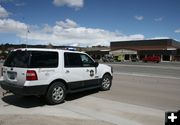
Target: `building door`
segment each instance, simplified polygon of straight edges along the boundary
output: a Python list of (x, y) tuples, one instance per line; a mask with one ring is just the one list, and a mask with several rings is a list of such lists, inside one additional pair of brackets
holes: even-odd
[(129, 60), (130, 57), (127, 53), (125, 56), (125, 60)]
[(145, 57), (145, 55), (140, 55), (139, 58), (139, 60), (143, 60)]
[(163, 61), (170, 61), (170, 55), (163, 55)]

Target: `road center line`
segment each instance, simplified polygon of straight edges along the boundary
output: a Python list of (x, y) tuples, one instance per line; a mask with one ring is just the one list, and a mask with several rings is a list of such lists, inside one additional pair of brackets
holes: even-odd
[(117, 65), (121, 67), (136, 67), (149, 68), (155, 68), (168, 69), (173, 69), (180, 70), (180, 67), (168, 66), (155, 66), (141, 65), (135, 65), (121, 64), (111, 64), (113, 65)]
[(173, 79), (180, 80), (180, 78), (178, 77), (167, 76), (161, 75), (148, 74), (144, 74), (132, 73), (118, 72), (114, 72), (114, 74), (123, 75), (129, 75), (134, 76), (145, 77), (158, 78), (169, 79)]

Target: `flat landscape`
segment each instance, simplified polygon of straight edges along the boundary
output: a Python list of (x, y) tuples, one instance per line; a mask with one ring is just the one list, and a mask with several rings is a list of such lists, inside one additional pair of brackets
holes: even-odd
[(2, 94), (3, 90), (0, 88), (0, 125), (25, 125), (35, 124), (52, 125), (60, 124), (75, 125), (126, 125), (164, 125), (165, 119), (165, 111), (175, 111), (180, 110), (180, 63), (172, 62), (167, 62), (156, 64), (157, 63), (125, 62), (123, 63), (107, 63), (114, 68), (114, 75), (112, 87), (110, 91), (103, 91), (93, 90), (86, 92), (79, 93), (68, 96), (63, 104), (52, 106), (46, 105), (43, 100), (36, 97), (20, 97), (10, 94), (3, 96)]

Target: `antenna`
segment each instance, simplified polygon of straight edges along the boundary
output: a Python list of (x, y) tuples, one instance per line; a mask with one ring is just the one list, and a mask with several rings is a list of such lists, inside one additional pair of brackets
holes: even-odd
[[(27, 42), (25, 44), (27, 49), (28, 43), (28, 33), (30, 33), (29, 29), (28, 24), (26, 24), (25, 33), (25, 40), (23, 41)], [(23, 19), (25, 23), (25, 17), (22, 17), (22, 21)]]
[(28, 39), (28, 33), (30, 33), (29, 28), (28, 30), (28, 26), (27, 24), (26, 36), (26, 47), (27, 49)]

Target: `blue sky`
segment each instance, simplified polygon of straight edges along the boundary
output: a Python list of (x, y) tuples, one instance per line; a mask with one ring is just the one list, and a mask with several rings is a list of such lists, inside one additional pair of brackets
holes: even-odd
[(180, 41), (180, 18), (179, 14), (180, 10), (180, 0), (0, 0), (0, 43), (18, 43), (41, 44), (47, 44), (51, 43), (57, 45), (70, 45), (81, 46), (104, 45), (109, 45), (110, 41), (116, 41), (146, 39), (171, 38)]

